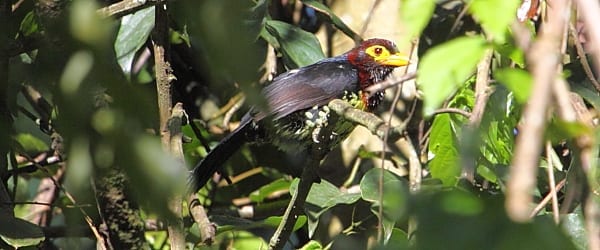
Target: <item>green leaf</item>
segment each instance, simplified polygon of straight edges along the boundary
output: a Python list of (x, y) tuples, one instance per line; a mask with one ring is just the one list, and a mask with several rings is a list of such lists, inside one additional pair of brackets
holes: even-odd
[(351, 204), (355, 202), (360, 198), (360, 194), (356, 193), (347, 193), (340, 191), (340, 189), (329, 182), (325, 180), (321, 180), (321, 183), (314, 183), (308, 195), (306, 202), (311, 204), (316, 205), (322, 208), (329, 208), (339, 204)]
[(588, 249), (588, 238), (583, 216), (580, 211), (578, 213), (574, 213), (566, 214), (561, 216), (561, 226), (566, 233), (571, 239), (571, 241), (575, 244), (576, 248), (581, 250)]
[[(357, 202), (361, 195), (357, 193), (347, 193), (343, 192), (337, 187), (325, 180), (321, 180), (322, 182), (313, 184), (306, 199), (305, 210), (308, 216), (308, 223), (309, 237), (312, 237), (318, 223), (320, 215), (338, 204), (351, 204)], [(297, 187), (299, 180), (297, 177), (290, 186), (290, 193), (296, 192)]]
[(430, 49), (422, 58), (418, 72), (418, 82), (424, 94), (424, 111), (425, 115), (430, 115), (451, 95), (456, 91), (473, 72), (477, 64), (489, 46), (482, 37), (460, 37)]
[(300, 248), (299, 250), (318, 250), (325, 249), (319, 242), (314, 240), (310, 240), (310, 241)]
[(520, 103), (525, 103), (528, 99), (531, 94), (532, 84), (533, 86), (533, 80), (530, 74), (526, 71), (522, 69), (512, 68), (503, 68), (505, 69), (500, 69), (494, 72), (494, 78), (499, 81), (511, 91), (512, 91), (514, 95), (516, 100)]
[(15, 140), (22, 146), (22, 148), (25, 152), (32, 153), (36, 153), (43, 152), (49, 150), (49, 147), (46, 142), (37, 137), (33, 136), (32, 134), (26, 133), (20, 133), (15, 136)]
[[(284, 22), (272, 20), (268, 20), (266, 23), (265, 28), (269, 35), (275, 38), (278, 44), (273, 44), (283, 55), (285, 63), (288, 68), (296, 68), (312, 64), (326, 57), (325, 56), (318, 41), (314, 34), (305, 31), (297, 27)], [(262, 35), (267, 41), (272, 41), (272, 38), (264, 37), (268, 35), (263, 32)]]
[(433, 177), (440, 179), (445, 186), (452, 186), (457, 183), (461, 169), (459, 165), (459, 154), (457, 148), (457, 143), (451, 120), (449, 114), (441, 114), (436, 116), (432, 125), (431, 130), (430, 143), (429, 150), (434, 154), (434, 158), (429, 163), (429, 168)]
[[(379, 217), (381, 216), (378, 211), (381, 204), (381, 198), (383, 198), (383, 215), (382, 219), (384, 228), (384, 242), (387, 242), (390, 238), (395, 222), (402, 218), (406, 215), (408, 195), (408, 190), (406, 182), (400, 179), (395, 175), (388, 171), (377, 168), (373, 168), (366, 173), (360, 183), (362, 199), (372, 203), (372, 210), (375, 215)], [(380, 183), (380, 174), (383, 174), (383, 182)], [(383, 195), (381, 195), (380, 188), (380, 184), (382, 187)]]
[(477, 168), (477, 174), (481, 176), (488, 181), (492, 183), (497, 183), (498, 179), (498, 177), (495, 172), (494, 172), (488, 168), (489, 167), (483, 165), (479, 165)]
[(521, 1), (515, 0), (472, 0), (469, 5), (469, 10), (482, 26), (485, 31), (492, 39), (498, 43), (504, 43), (506, 39), (505, 35), (508, 29), (510, 23), (516, 20), (516, 10)]
[(27, 246), (37, 245), (45, 239), (44, 234), (39, 226), (25, 220), (11, 216), (11, 215), (2, 211), (0, 214), (0, 221), (3, 223), (0, 223), (0, 238), (10, 245), (16, 248)]
[(291, 182), (287, 180), (282, 179), (278, 179), (266, 185), (262, 186), (257, 190), (253, 192), (249, 195), (250, 200), (254, 202), (261, 202), (271, 194), (277, 191), (286, 190), (288, 190), (290, 186)]
[(150, 7), (138, 11), (132, 14), (122, 17), (121, 21), (121, 25), (115, 41), (114, 46), (118, 62), (124, 72), (128, 77), (131, 72), (132, 63), (136, 53), (146, 42), (154, 26), (155, 15), (154, 14), (154, 7)]
[[(501, 44), (495, 44), (494, 48), (500, 55), (500, 59), (504, 59), (504, 57), (508, 58), (511, 60), (502, 61), (506, 63), (504, 63), (500, 64), (504, 66), (508, 66), (511, 65), (509, 64), (514, 62), (517, 66), (524, 68), (525, 66), (525, 57), (524, 52), (513, 44), (509, 43), (505, 43)], [(533, 37), (536, 34), (532, 34)]]
[(18, 35), (22, 35), (26, 37), (30, 36), (39, 32), (39, 23), (37, 17), (34, 12), (35, 11), (31, 11), (26, 14), (26, 15), (21, 22), (19, 30), (20, 34)]
[(331, 22), (336, 28), (340, 30), (346, 35), (352, 39), (355, 40), (361, 36), (356, 33), (349, 27), (328, 7), (322, 3), (318, 1), (314, 0), (302, 0), (303, 3), (328, 17)]
[(401, 21), (406, 30), (405, 36), (404, 38), (407, 42), (419, 36), (419, 35), (429, 22), (433, 14), (435, 7), (436, 0), (402, 0), (400, 7), (402, 21)]
[(409, 246), (410, 246), (409, 237), (407, 233), (402, 230), (397, 228), (393, 228), (391, 236), (389, 240), (386, 244), (387, 245), (379, 245), (374, 248), (375, 250), (392, 249), (410, 249)]
[(571, 122), (560, 120), (552, 120), (546, 131), (546, 137), (553, 142), (558, 143), (566, 139), (571, 139), (579, 136), (586, 135), (590, 135), (594, 132), (590, 127), (583, 123), (579, 122)]
[[(281, 222), (283, 217), (281, 216), (271, 216), (267, 218), (263, 221), (264, 226), (265, 225), (270, 226), (275, 228), (278, 227)], [(299, 229), (305, 225), (307, 221), (307, 217), (304, 215), (300, 215), (297, 219), (295, 225), (294, 223), (293, 231), (295, 231)]]
[(482, 213), (484, 204), (477, 197), (470, 193), (464, 192), (450, 192), (443, 196), (441, 200), (441, 208), (446, 212), (450, 214), (454, 214), (464, 216), (474, 216)]
[(231, 246), (227, 246), (231, 249), (264, 249), (268, 244), (262, 237), (247, 231), (237, 231), (232, 235), (226, 235), (231, 239), (223, 241), (227, 241), (231, 242)]

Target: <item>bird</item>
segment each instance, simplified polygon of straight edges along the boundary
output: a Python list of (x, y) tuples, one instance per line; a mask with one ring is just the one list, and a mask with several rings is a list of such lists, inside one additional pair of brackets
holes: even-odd
[(367, 93), (366, 88), (387, 78), (394, 68), (407, 65), (411, 62), (408, 57), (400, 52), (394, 42), (386, 39), (373, 38), (364, 41), (354, 48), (338, 56), (327, 58), (310, 65), (284, 72), (273, 79), (261, 92), (267, 104), (267, 108), (252, 107), (242, 118), (239, 126), (226, 136), (199, 162), (194, 166), (188, 181), (191, 192), (196, 192), (203, 187), (214, 174), (220, 170), (221, 165), (245, 143), (271, 143), (284, 152), (296, 152), (305, 151), (313, 145), (318, 144), (320, 128), (333, 125), (331, 139), (328, 147), (333, 148), (351, 132), (355, 125), (340, 119), (331, 120), (332, 115), (327, 105), (332, 99), (341, 99), (347, 101), (355, 108), (372, 112), (383, 100), (384, 92)]

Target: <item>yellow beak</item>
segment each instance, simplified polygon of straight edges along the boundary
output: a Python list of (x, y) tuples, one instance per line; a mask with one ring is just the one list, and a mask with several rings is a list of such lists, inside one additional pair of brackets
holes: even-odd
[(381, 57), (376, 59), (377, 62), (382, 65), (397, 67), (401, 66), (405, 66), (409, 64), (411, 59), (407, 56), (403, 54), (399, 53), (394, 53), (396, 54), (390, 54), (389, 56), (385, 57)]

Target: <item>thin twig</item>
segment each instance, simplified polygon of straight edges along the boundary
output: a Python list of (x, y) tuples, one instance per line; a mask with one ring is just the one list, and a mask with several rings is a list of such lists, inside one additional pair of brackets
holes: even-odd
[(549, 183), (552, 205), (553, 217), (556, 224), (559, 224), (560, 220), (559, 215), (559, 211), (557, 193), (557, 189), (555, 188), (556, 184), (554, 173), (554, 158), (552, 155), (553, 149), (551, 144), (549, 140), (546, 143), (546, 156), (548, 165), (547, 168), (547, 172)]
[[(533, 217), (537, 215), (552, 199), (552, 194), (550, 193), (548, 193), (540, 203), (534, 208), (529, 216), (532, 218)], [(566, 178), (562, 180), (554, 187), (554, 190), (558, 190), (562, 189), (566, 182)]]
[(368, 129), (372, 133), (382, 139), (384, 138), (386, 131), (389, 131), (388, 140), (394, 142), (400, 138), (403, 134), (404, 130), (406, 126), (406, 121), (397, 126), (392, 127), (388, 125), (380, 118), (375, 115), (371, 113), (358, 110), (348, 103), (342, 100), (334, 99), (328, 105), (329, 108), (337, 114), (347, 120), (356, 124), (361, 125)]
[(200, 230), (200, 234), (202, 241), (202, 243), (206, 245), (210, 245), (214, 242), (216, 233), (216, 225), (210, 222), (207, 215), (206, 211), (199, 201), (196, 193), (192, 193), (188, 198), (189, 209), (191, 217), (195, 221), (198, 226)]
[(133, 13), (141, 9), (148, 7), (155, 6), (163, 4), (167, 2), (166, 0), (123, 0), (97, 10), (98, 14), (103, 17), (108, 17), (119, 18), (126, 15)]
[(441, 108), (436, 110), (432, 113), (434, 116), (439, 114), (450, 113), (458, 114), (463, 116), (466, 118), (470, 118), (471, 115), (472, 114), (464, 110), (456, 108)]
[(407, 81), (412, 80), (416, 78), (416, 72), (408, 72), (395, 81), (385, 81), (378, 83), (372, 85), (368, 87), (365, 91), (369, 93), (376, 93), (399, 85)]
[[(484, 55), (477, 66), (477, 70), (475, 86), (475, 103), (472, 111), (469, 117), (468, 128), (470, 131), (475, 132), (479, 126), (483, 117), (487, 102), (488, 102), (490, 94), (489, 89), (489, 79), (490, 69), (493, 53), (493, 49), (487, 49)], [(461, 176), (473, 184), (475, 180), (475, 174), (476, 168), (475, 164), (476, 160), (473, 156), (462, 157), (462, 164), (463, 166)], [(469, 153), (464, 155), (470, 155)]]
[(600, 92), (600, 84), (597, 80), (593, 73), (590, 65), (588, 61), (584, 50), (576, 30), (572, 23), (570, 23), (569, 26), (570, 33), (573, 37), (574, 43), (579, 60), (586, 75), (591, 82), (594, 87), (595, 87), (596, 91)]

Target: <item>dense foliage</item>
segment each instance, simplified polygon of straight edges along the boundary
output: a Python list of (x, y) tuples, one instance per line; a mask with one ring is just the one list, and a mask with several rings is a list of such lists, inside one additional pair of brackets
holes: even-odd
[(242, 0), (106, 1), (90, 0), (16, 1), (0, 0), (0, 243), (0, 248), (130, 249), (206, 248), (265, 249), (281, 234), (275, 228), (291, 219), (283, 214), (296, 191), (303, 168), (290, 156), (269, 145), (247, 145), (222, 165), (224, 169), (193, 197), (186, 194), (187, 170), (200, 161), (215, 144), (234, 128), (251, 105), (265, 105), (258, 91), (276, 75), (346, 51), (362, 39), (381, 36), (393, 40), (412, 58), (409, 67), (398, 69), (385, 86), (388, 93), (375, 118), (356, 122), (364, 126), (382, 121), (388, 125), (375, 128), (359, 127), (318, 165), (319, 182), (313, 184), (305, 200), (297, 201), (304, 213), (293, 217), (292, 237), (282, 239), (288, 248), (328, 249), (600, 249), (600, 207), (597, 164), (597, 114), (600, 104), (597, 76), (600, 52), (592, 16), (600, 16), (600, 7), (587, 1), (449, 0), (320, 1), (316, 0)]

